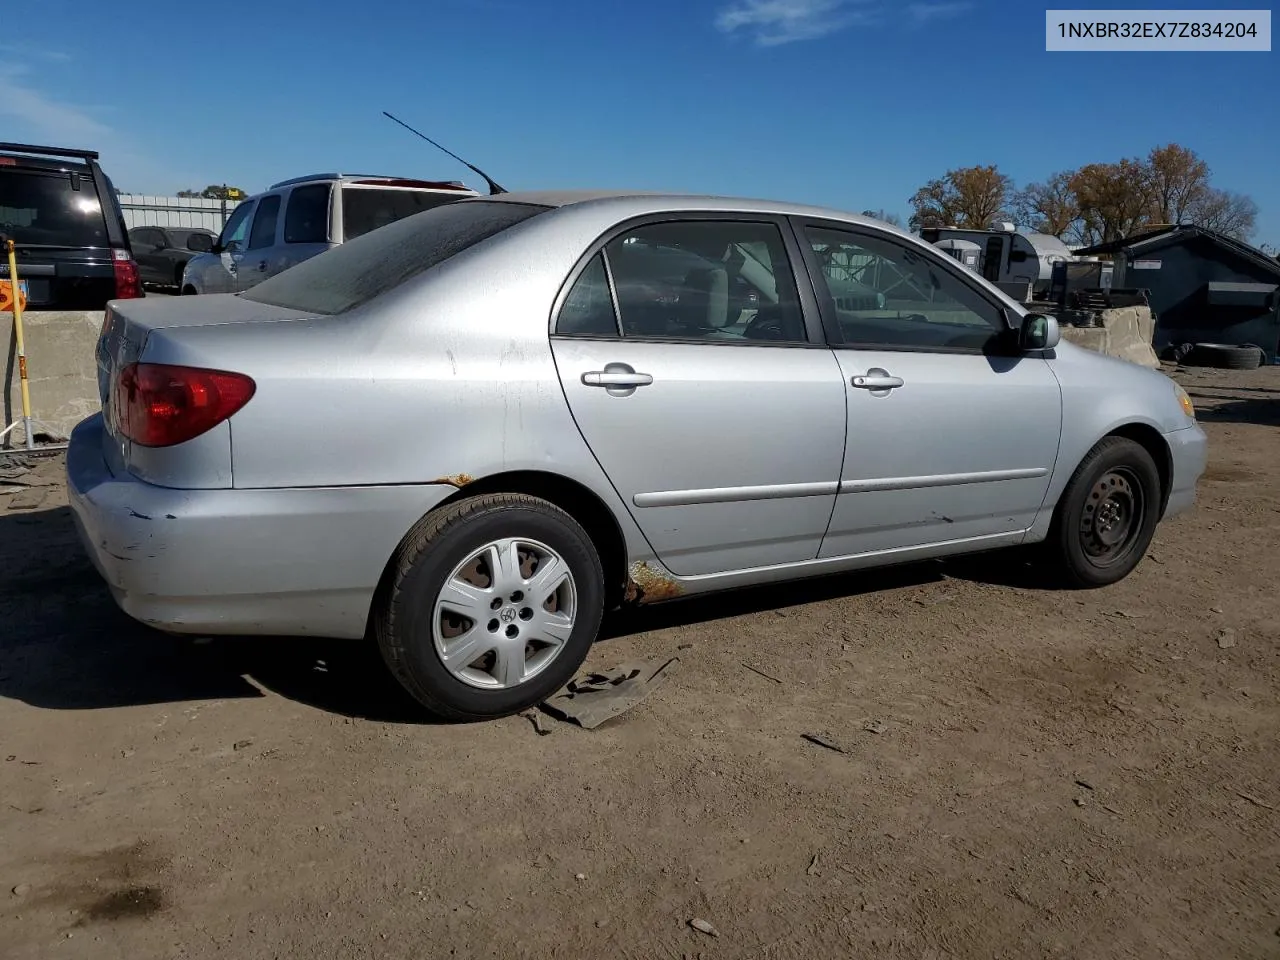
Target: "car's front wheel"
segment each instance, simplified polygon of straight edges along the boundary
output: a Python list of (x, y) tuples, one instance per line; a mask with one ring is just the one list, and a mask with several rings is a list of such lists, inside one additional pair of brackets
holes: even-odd
[(1074, 587), (1101, 587), (1120, 581), (1132, 571), (1144, 556), (1160, 519), (1162, 494), (1159, 472), (1151, 455), (1142, 445), (1128, 438), (1114, 436), (1103, 439), (1086, 455), (1065, 488), (1045, 547), (1067, 584)]
[(587, 532), (568, 514), (546, 501), (525, 495), (491, 494), (460, 501), (424, 518), (407, 537), (394, 560), (390, 587), (374, 615), (374, 632), (386, 663), (404, 688), (434, 714), (453, 720), (480, 720), (508, 715), (542, 702), (574, 676), (599, 631), (604, 602), (603, 576), (598, 553)]

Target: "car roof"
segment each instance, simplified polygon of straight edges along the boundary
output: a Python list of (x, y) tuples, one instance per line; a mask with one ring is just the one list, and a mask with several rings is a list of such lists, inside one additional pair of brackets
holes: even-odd
[(72, 170), (86, 176), (92, 176), (90, 161), (97, 159), (98, 155), (95, 151), (84, 151), (53, 147), (10, 143), (0, 143), (0, 156), (11, 158), (16, 162), (0, 164), (0, 172), (9, 169), (19, 168), (48, 170), (56, 172)]
[(459, 202), (494, 201), (521, 203), (559, 208), (582, 204), (615, 203), (639, 208), (636, 213), (698, 211), (731, 211), (840, 220), (846, 222), (867, 225), (909, 236), (906, 232), (874, 218), (835, 208), (804, 204), (787, 201), (713, 194), (686, 194), (656, 191), (628, 190), (583, 189), (572, 190), (515, 191), (483, 196)]
[(287, 179), (274, 183), (263, 192), (268, 192), (282, 187), (309, 183), (330, 182), (339, 182), (345, 185), (366, 183), (376, 185), (380, 182), (412, 186), (423, 189), (476, 193), (460, 181), (428, 180), (421, 178), (381, 174), (368, 174), (331, 172), (301, 176)]

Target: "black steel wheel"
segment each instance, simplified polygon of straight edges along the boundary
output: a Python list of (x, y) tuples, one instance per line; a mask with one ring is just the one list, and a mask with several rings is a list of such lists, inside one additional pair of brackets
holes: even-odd
[(1066, 584), (1075, 587), (1101, 587), (1123, 580), (1138, 564), (1147, 550), (1161, 515), (1162, 493), (1159, 469), (1148, 450), (1132, 439), (1114, 436), (1102, 439), (1085, 457), (1063, 491), (1045, 547)]

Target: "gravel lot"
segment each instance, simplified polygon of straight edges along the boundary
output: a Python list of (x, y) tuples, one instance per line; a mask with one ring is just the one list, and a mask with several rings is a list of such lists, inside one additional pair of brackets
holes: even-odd
[[(1015, 556), (936, 563), (655, 609), (615, 621), (590, 662), (604, 668), (638, 656), (678, 655), (673, 675), (640, 707), (592, 733), (549, 719), (544, 737), (523, 717), (465, 727), (423, 724), (363, 645), (299, 640), (182, 641), (152, 633), (119, 614), (76, 545), (54, 457), (27, 477), (51, 482), (0, 498), (0, 953), (10, 960), (34, 958), (272, 957), (909, 958), (1274, 958), (1280, 955), (1280, 608), (1276, 587), (1280, 513), (1280, 369), (1177, 372), (1200, 408), (1213, 447), (1197, 510), (1161, 528), (1150, 556), (1124, 584), (1088, 594), (1045, 590)], [(816, 733), (842, 753), (802, 739)]]

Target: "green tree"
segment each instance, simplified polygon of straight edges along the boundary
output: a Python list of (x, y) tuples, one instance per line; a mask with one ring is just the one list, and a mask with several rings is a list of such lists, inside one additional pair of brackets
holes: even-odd
[(981, 229), (989, 227), (992, 222), (1009, 218), (1008, 210), (1013, 193), (1013, 180), (999, 171), (995, 165), (952, 169), (941, 178), (930, 181), (910, 198), (913, 212), (908, 222), (914, 230), (927, 225), (966, 227)]
[(224, 200), (235, 200), (242, 199), (248, 194), (241, 188), (216, 184), (212, 184), (199, 191), (191, 190), (181, 190), (175, 195), (182, 198), (200, 198)]

